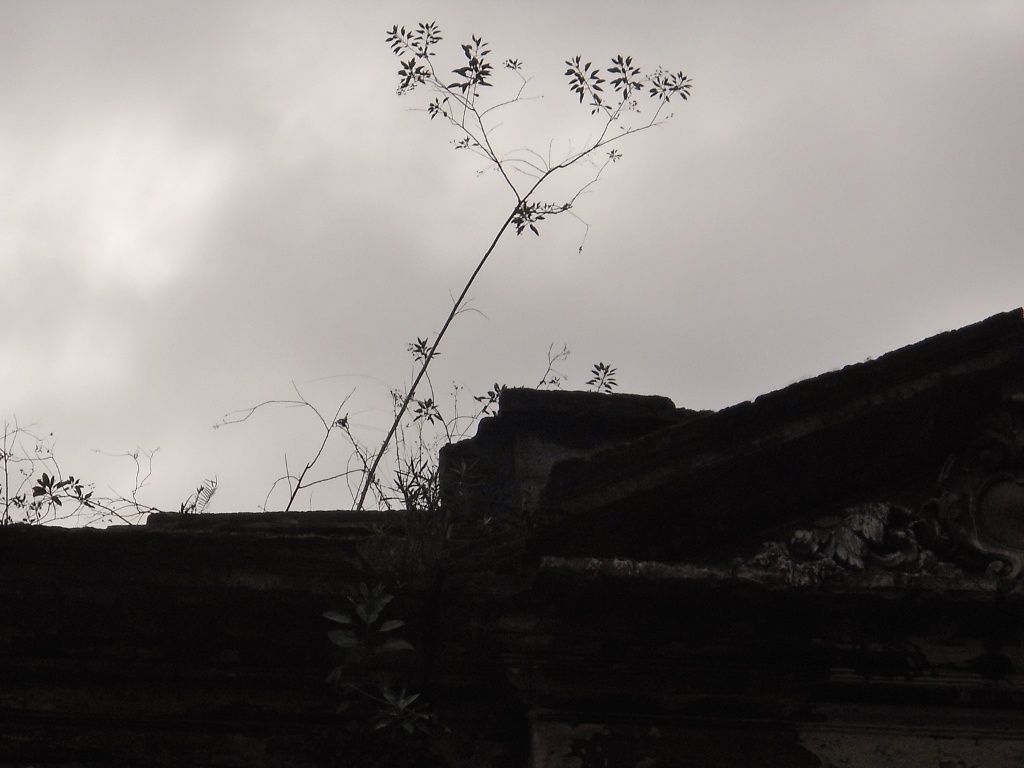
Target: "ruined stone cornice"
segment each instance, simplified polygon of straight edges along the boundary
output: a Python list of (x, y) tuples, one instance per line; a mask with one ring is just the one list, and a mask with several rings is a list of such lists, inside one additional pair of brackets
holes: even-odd
[[(584, 457), (570, 458), (555, 464), (535, 515), (540, 552), (586, 554), (589, 540), (606, 539), (592, 554), (608, 554), (612, 528), (623, 541), (643, 526), (652, 539), (665, 534), (664, 523), (669, 522), (680, 556), (716, 544), (752, 527), (768, 527), (800, 513), (800, 505), (868, 490), (863, 479), (880, 486), (934, 466), (934, 474), (985, 414), (1024, 391), (1024, 314), (1019, 308), (956, 331), (947, 332), (868, 361), (824, 374), (706, 416), (662, 429)], [(621, 554), (642, 554), (643, 542), (622, 548)]]

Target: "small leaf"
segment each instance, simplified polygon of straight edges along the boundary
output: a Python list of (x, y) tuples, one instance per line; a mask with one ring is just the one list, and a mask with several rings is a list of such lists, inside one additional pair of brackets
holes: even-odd
[(339, 630), (331, 630), (328, 635), (332, 643), (340, 647), (349, 648), (359, 645), (360, 641), (358, 637), (352, 632), (348, 630)]
[(400, 620), (393, 619), (384, 622), (377, 631), (382, 633), (392, 631), (405, 625), (405, 622)]
[(352, 624), (353, 622), (351, 615), (337, 611), (331, 610), (332, 611), (327, 611), (322, 614), (324, 617), (334, 622), (342, 624)]
[(402, 651), (415, 651), (415, 648), (408, 642), (404, 640), (393, 639), (387, 641), (381, 646), (381, 650), (386, 651), (391, 651), (395, 652)]

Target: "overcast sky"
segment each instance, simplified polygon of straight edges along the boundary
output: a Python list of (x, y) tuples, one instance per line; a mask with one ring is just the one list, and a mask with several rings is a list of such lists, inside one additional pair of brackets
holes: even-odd
[[(627, 53), (647, 72), (660, 66), (692, 76), (694, 93), (667, 124), (622, 143), (622, 157), (576, 205), (581, 222), (564, 216), (500, 245), (471, 294), (476, 312), (459, 317), (432, 374), (441, 401), (453, 380), (480, 394), (496, 382), (533, 385), (545, 371), (549, 345), (570, 347), (565, 387), (583, 389), (593, 362), (616, 366), (620, 391), (667, 395), (679, 406), (717, 409), (1024, 304), (1024, 4), (1017, 0), (897, 2), (451, 2), (422, 3), (8, 0), (0, 4), (0, 405), (3, 417), (54, 435), (63, 470), (124, 492), (132, 487), (132, 462), (104, 455), (157, 449), (146, 503), (173, 508), (207, 476), (220, 480), (210, 511), (258, 510), (287, 455), (293, 469), (309, 458), (321, 439), (312, 414), (278, 408), (214, 431), (224, 414), (299, 390), (328, 416), (342, 400), (359, 437), (379, 440), (390, 409), (389, 389), (409, 381), (408, 342), (437, 332), (450, 303), (513, 202), (495, 175), (450, 142), (458, 136), (421, 112), (428, 94), (395, 95), (397, 62), (383, 40), (388, 27), (434, 20), (442, 27), (438, 68), (459, 66), (459, 45), (475, 33), (491, 43), (495, 62), (518, 57), (537, 100), (522, 103), (493, 134), (503, 147), (561, 151), (583, 145), (599, 128), (566, 88), (564, 59), (577, 53), (596, 62)], [(302, 506), (334, 509), (350, 504), (343, 485), (321, 486)], [(514, 80), (502, 73), (494, 94), (508, 96)]]

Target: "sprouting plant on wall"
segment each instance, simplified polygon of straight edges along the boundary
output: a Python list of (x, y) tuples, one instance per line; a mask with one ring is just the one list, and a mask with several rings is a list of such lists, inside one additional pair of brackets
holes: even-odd
[(218, 487), (218, 481), (216, 477), (204, 480), (202, 484), (197, 487), (196, 491), (180, 504), (179, 513), (184, 514), (201, 514), (205, 511)]
[(370, 656), (386, 652), (413, 650), (407, 641), (392, 638), (389, 633), (404, 626), (404, 622), (396, 619), (382, 620), (382, 613), (394, 596), (385, 591), (383, 583), (369, 588), (365, 582), (360, 582), (355, 595), (348, 598), (353, 608), (352, 612), (331, 610), (322, 615), (331, 621), (344, 627), (328, 632), (331, 642), (346, 651), (346, 655), (361, 661)]
[[(443, 412), (441, 400), (427, 371), (421, 379), (422, 398), (414, 398), (395, 431), (391, 443), (393, 473), (389, 483), (374, 474), (370, 489), (377, 506), (389, 509), (397, 507), (413, 512), (437, 513), (442, 505), (439, 480), (438, 452), (443, 445), (463, 439), (480, 419), (494, 413), (505, 386), (497, 382), (484, 395), (472, 396), (467, 411), (462, 404), (466, 402), (465, 387), (452, 383)], [(372, 449), (357, 442), (350, 431), (347, 435), (362, 470), (356, 476), (362, 484), (369, 475), (374, 454)], [(408, 348), (415, 371), (420, 370), (428, 350), (422, 338)], [(391, 393), (394, 413), (397, 417), (407, 400), (407, 390), (396, 390)], [(362, 489), (360, 485), (352, 488), (353, 497)]]
[(347, 396), (336, 409), (333, 417), (328, 418), (302, 394), (298, 387), (293, 383), (297, 399), (285, 400), (268, 400), (253, 406), (226, 414), (214, 428), (245, 422), (261, 409), (272, 406), (282, 406), (301, 409), (313, 414), (321, 426), (322, 431), (319, 446), (297, 475), (292, 471), (287, 453), (284, 457), (285, 473), (272, 483), (263, 504), (263, 510), (267, 509), (271, 497), (279, 484), (286, 484), (289, 498), (283, 508), (286, 512), (291, 510), (300, 492), (322, 484), (329, 483), (361, 472), (360, 468), (351, 468), (325, 476), (310, 475), (323, 455), (332, 436), (339, 431), (347, 435), (357, 454), (361, 451), (361, 446), (352, 435), (348, 415), (342, 412), (349, 398)]
[[(444, 40), (437, 23), (419, 23), (415, 29), (393, 26), (385, 39), (400, 62), (397, 93), (401, 96), (422, 87), (429, 91), (427, 113), (431, 120), (440, 118), (456, 131), (455, 149), (472, 151), (496, 172), (513, 197), (506, 216), (465, 283), (433, 341), (418, 340), (422, 361), (387, 433), (367, 467), (355, 504), (360, 510), (376, 480), (376, 472), (410, 406), (418, 402), (416, 394), (452, 321), (464, 310), (469, 291), (501, 239), (511, 227), (519, 236), (528, 231), (539, 236), (539, 224), (557, 215), (573, 212), (579, 196), (597, 182), (607, 167), (623, 157), (616, 144), (627, 137), (664, 123), (672, 115), (664, 113), (667, 105), (675, 98), (687, 100), (692, 83), (684, 73), (659, 69), (645, 75), (630, 56), (615, 55), (606, 71), (579, 55), (566, 60), (569, 89), (599, 122), (597, 135), (581, 147), (557, 158), (526, 147), (500, 148), (493, 135), (504, 111), (523, 100), (528, 81), (522, 74), (522, 61), (507, 57), (501, 67), (514, 77), (514, 95), (489, 100), (483, 95), (498, 79), (488, 43), (476, 36), (460, 46), (464, 61), (449, 71), (435, 66), (436, 47)], [(570, 196), (544, 200), (539, 195), (551, 178), (589, 165), (589, 173)], [(642, 98), (654, 104), (647, 112), (641, 109)]]
[(539, 390), (547, 387), (560, 388), (563, 381), (567, 377), (561, 372), (555, 366), (568, 359), (570, 352), (568, 346), (563, 344), (562, 348), (558, 353), (554, 352), (554, 344), (549, 345), (547, 367), (536, 386)]
[[(425, 382), (426, 396), (416, 401), (415, 407), (409, 410), (392, 442), (392, 476), (388, 478), (377, 477), (371, 488), (377, 505), (381, 510), (398, 508), (420, 512), (436, 512), (440, 506), (437, 453), (442, 445), (464, 438), (480, 418), (493, 413), (504, 386), (497, 383), (486, 395), (471, 398), (472, 407), (465, 413), (466, 392), (462, 385), (454, 383), (444, 406), (428, 376)], [(262, 506), (266, 511), (279, 486), (285, 487), (288, 497), (281, 508), (286, 512), (293, 509), (301, 492), (309, 492), (318, 486), (340, 480), (350, 480), (349, 491), (354, 496), (361, 484), (373, 455), (373, 449), (358, 438), (344, 407), (348, 398), (336, 409), (333, 416), (326, 416), (293, 384), (297, 398), (289, 400), (270, 400), (226, 414), (214, 428), (245, 422), (263, 408), (281, 406), (308, 411), (320, 424), (320, 441), (300, 470), (294, 471), (287, 452), (284, 457), (285, 472), (272, 483)], [(340, 472), (318, 473), (314, 470), (321, 462), (330, 440), (340, 434), (351, 450), (348, 465)], [(396, 410), (404, 398), (404, 391), (396, 389), (390, 393)], [(415, 362), (419, 349), (416, 344), (409, 344), (409, 350)]]
[[(43, 435), (14, 421), (5, 421), (0, 439), (0, 524), (22, 523), (37, 524), (73, 521), (80, 524), (115, 523), (131, 524), (139, 522), (145, 515), (163, 510), (141, 502), (139, 494), (149, 481), (155, 451), (134, 451), (117, 457), (131, 459), (135, 466), (135, 485), (128, 494), (115, 493), (105, 496), (97, 494), (94, 485), (70, 474), (64, 475), (55, 453), (52, 434)], [(181, 505), (180, 511), (202, 511), (216, 487), (216, 480), (204, 482), (195, 495)]]
[[(397, 94), (427, 91), (425, 112), (431, 121), (444, 124), (455, 133), (453, 148), (475, 155), (509, 193), (508, 209), (454, 300), (438, 332), (417, 337), (408, 346), (414, 365), (408, 385), (392, 390), (393, 415), (383, 439), (365, 442), (357, 438), (342, 407), (329, 419), (300, 395), (298, 400), (272, 400), (227, 415), (220, 425), (244, 421), (262, 406), (286, 404), (309, 408), (322, 423), (321, 444), (301, 471), (293, 473), (286, 458), (285, 474), (274, 483), (287, 482), (289, 493), (284, 509), (291, 509), (300, 490), (336, 479), (348, 481), (354, 509), (403, 507), (410, 510), (436, 507), (436, 453), (440, 446), (465, 436), (478, 419), (493, 414), (503, 387), (497, 383), (486, 394), (472, 397), (478, 408), (459, 411), (460, 386), (453, 388), (451, 409), (443, 406), (428, 373), (454, 320), (468, 309), (469, 293), (500, 241), (509, 233), (539, 235), (552, 218), (566, 213), (585, 225), (584, 240), (589, 227), (578, 214), (577, 202), (623, 155), (620, 145), (627, 138), (661, 125), (671, 118), (671, 103), (688, 99), (692, 83), (685, 74), (659, 68), (645, 74), (629, 55), (616, 55), (604, 69), (578, 55), (565, 60), (569, 96), (588, 111), (595, 127), (586, 143), (557, 154), (554, 141), (543, 151), (498, 140), (506, 112), (535, 97), (529, 95), (523, 62), (514, 58), (496, 59), (484, 39), (473, 35), (453, 64), (442, 66), (436, 62), (443, 38), (439, 26), (431, 21), (409, 29), (395, 25), (386, 33), (386, 42), (399, 61)], [(345, 469), (316, 477), (311, 473), (332, 435), (341, 433), (353, 449)], [(556, 353), (553, 344), (548, 353), (548, 366), (537, 387), (559, 387), (566, 377), (555, 367), (569, 355), (567, 347)], [(587, 385), (605, 393), (617, 386), (615, 369), (598, 362)], [(548, 193), (555, 178), (567, 178), (570, 193)], [(381, 466), (386, 459), (392, 470), (382, 479)]]
[(607, 393), (611, 393), (617, 385), (615, 377), (617, 373), (617, 369), (609, 366), (603, 362), (599, 362), (593, 366), (591, 373), (591, 378), (586, 382), (588, 387), (593, 387), (594, 391)]
[(397, 619), (384, 619), (382, 614), (394, 598), (381, 583), (371, 587), (362, 581), (349, 600), (351, 611), (330, 610), (323, 613), (324, 618), (340, 626), (328, 632), (329, 639), (339, 650), (340, 660), (328, 676), (328, 681), (337, 686), (344, 697), (338, 708), (338, 712), (347, 712), (359, 704), (368, 710), (372, 728), (377, 730), (397, 726), (409, 734), (416, 731), (427, 732), (430, 718), (424, 707), (418, 703), (419, 694), (408, 692), (406, 685), (400, 685), (400, 675), (395, 664), (395, 654), (414, 654), (415, 650), (410, 642), (394, 636), (395, 631), (405, 626), (405, 622)]

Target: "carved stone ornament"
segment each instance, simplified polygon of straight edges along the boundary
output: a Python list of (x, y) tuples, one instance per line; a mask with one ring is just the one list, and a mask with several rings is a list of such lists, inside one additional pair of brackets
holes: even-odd
[(928, 545), (935, 539), (932, 521), (902, 506), (886, 502), (870, 502), (849, 507), (841, 515), (824, 517), (817, 520), (812, 528), (796, 530), (785, 542), (767, 542), (759, 553), (744, 564), (749, 567), (782, 573), (792, 584), (810, 584), (841, 573), (869, 570), (954, 576), (960, 572), (955, 564), (940, 559)]
[(1006, 578), (1020, 578), (1024, 571), (1024, 428), (1019, 417), (1003, 412), (988, 423), (982, 433), (961, 456), (951, 458), (943, 469), (939, 482), (941, 494), (924, 506), (924, 511), (937, 521), (939, 531), (963, 554), (987, 562), (988, 573)]
[(770, 542), (744, 566), (782, 572), (791, 583), (811, 583), (844, 572), (869, 570), (954, 576), (967, 570), (1005, 579), (1024, 578), (1024, 421), (1004, 411), (987, 423), (979, 436), (962, 455), (949, 458), (939, 477), (940, 495), (922, 505), (918, 512), (889, 502), (870, 502), (849, 507), (840, 515), (818, 519), (812, 528), (797, 530), (784, 541)]

